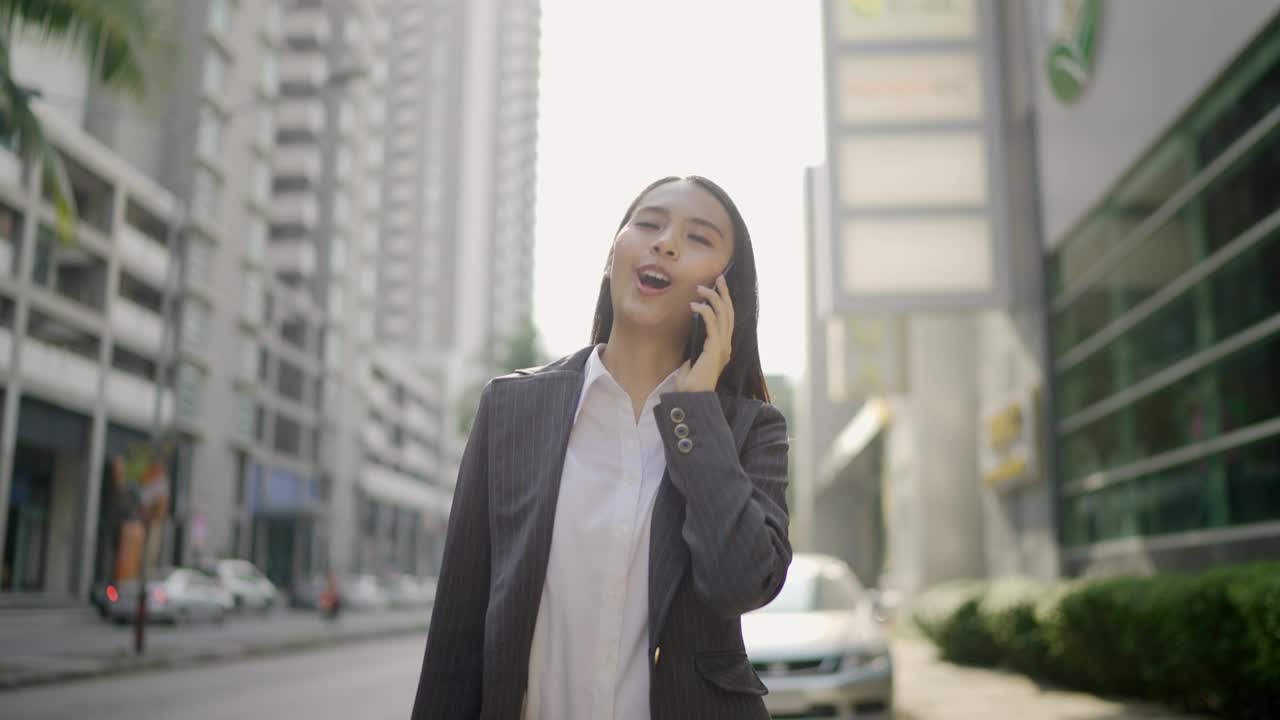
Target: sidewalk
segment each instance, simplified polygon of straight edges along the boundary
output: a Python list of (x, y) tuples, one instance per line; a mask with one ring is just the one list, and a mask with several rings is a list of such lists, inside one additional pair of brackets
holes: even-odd
[(893, 657), (895, 665), (895, 720), (1153, 720), (1190, 720), (1194, 717), (1145, 703), (1106, 700), (1087, 694), (1042, 687), (1024, 676), (1008, 672), (964, 667), (945, 662), (938, 658), (934, 646), (921, 638), (903, 637), (893, 639)]
[(147, 626), (145, 655), (139, 657), (132, 654), (132, 628), (110, 625), (88, 610), (12, 611), (0, 612), (0, 691), (28, 686), (151, 669), (167, 669), (417, 633), (425, 640), (430, 609), (420, 609), (371, 613), (345, 613), (337, 622), (328, 622), (311, 612), (280, 611), (267, 618), (229, 619), (224, 626)]

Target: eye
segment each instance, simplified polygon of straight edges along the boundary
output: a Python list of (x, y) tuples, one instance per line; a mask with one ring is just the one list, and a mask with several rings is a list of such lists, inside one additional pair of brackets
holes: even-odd
[(632, 224), (638, 227), (656, 230), (659, 226), (655, 223), (650, 221), (636, 221)]
[(710, 247), (712, 244), (709, 239), (704, 236), (700, 235), (689, 235), (690, 239)]

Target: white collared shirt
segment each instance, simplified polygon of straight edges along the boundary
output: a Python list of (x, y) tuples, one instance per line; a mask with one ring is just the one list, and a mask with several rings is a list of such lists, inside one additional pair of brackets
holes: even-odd
[(637, 422), (631, 399), (610, 374), (599, 357), (603, 345), (598, 345), (586, 363), (584, 383), (567, 449), (556, 509), (550, 554), (530, 652), (524, 720), (650, 720), (648, 646), (648, 597), (650, 517), (665, 467), (664, 446), (652, 411), (663, 393), (675, 390), (675, 371), (649, 395)]

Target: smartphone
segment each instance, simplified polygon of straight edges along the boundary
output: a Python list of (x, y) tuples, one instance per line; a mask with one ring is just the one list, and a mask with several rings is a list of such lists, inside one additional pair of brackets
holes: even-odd
[[(706, 330), (703, 318), (700, 314), (694, 314), (691, 332), (685, 350), (684, 359), (695, 361), (702, 354), (706, 338)], [(720, 274), (726, 276), (735, 263), (732, 258)], [(702, 300), (703, 304), (707, 304), (707, 300)]]

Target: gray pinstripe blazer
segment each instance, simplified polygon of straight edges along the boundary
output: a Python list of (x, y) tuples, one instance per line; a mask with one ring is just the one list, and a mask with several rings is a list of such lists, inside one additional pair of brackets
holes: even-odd
[[(784, 418), (774, 405), (705, 392), (663, 394), (655, 411), (668, 462), (651, 517), (649, 609), (651, 716), (654, 720), (766, 720), (762, 696), (767, 692), (745, 655), (739, 616), (770, 601), (780, 589), (791, 559), (786, 501), (788, 439)], [(493, 379), (485, 388), (461, 464), (413, 715), (413, 720), (519, 720), (527, 681), (530, 648), (548, 561), (561, 474), (590, 347), (546, 366)], [(690, 430), (682, 453), (675, 429), (679, 418)]]

